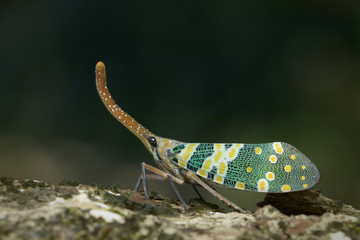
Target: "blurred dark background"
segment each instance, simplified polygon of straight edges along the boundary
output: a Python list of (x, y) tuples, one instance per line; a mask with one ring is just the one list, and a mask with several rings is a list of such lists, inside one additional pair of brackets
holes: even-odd
[[(326, 195), (360, 208), (360, 158), (358, 149), (360, 128), (360, 44), (360, 5), (358, 0), (343, 1), (339, 3), (268, 1), (86, 1), (17, 1), (1, 0), (0, 8), (0, 175), (21, 178), (30, 178), (56, 183), (64, 179), (87, 183), (118, 184), (127, 188), (133, 187), (139, 175), (141, 162), (155, 163), (140, 141), (114, 119), (107, 111), (98, 97), (95, 87), (94, 66), (100, 60), (106, 64), (110, 90), (117, 103), (146, 127), (160, 136), (191, 142), (223, 142), (254, 143), (285, 141), (295, 146), (307, 155), (318, 167), (321, 173), (321, 182), (316, 186)], [(244, 208), (253, 208), (263, 194), (222, 189), (218, 190)], [(172, 196), (173, 191), (167, 182), (151, 182), (149, 188)], [(183, 186), (179, 189), (188, 197), (196, 197), (191, 188)], [(209, 201), (218, 202), (203, 190), (205, 196)]]

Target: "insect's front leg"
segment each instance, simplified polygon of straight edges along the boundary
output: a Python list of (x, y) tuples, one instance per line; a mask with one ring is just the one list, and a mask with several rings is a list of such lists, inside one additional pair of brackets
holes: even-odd
[(182, 184), (184, 183), (184, 180), (174, 176), (173, 175), (169, 173), (156, 168), (143, 162), (141, 165), (141, 169), (142, 173), (136, 185), (135, 190), (136, 191), (138, 190), (142, 181), (143, 181), (143, 185), (145, 197), (147, 200), (148, 198), (147, 184), (146, 177), (146, 170), (150, 171), (161, 177), (166, 178), (168, 179), (179, 199), (183, 205), (185, 209), (186, 212), (188, 208), (180, 193), (176, 187), (175, 183)]
[[(153, 174), (146, 174), (146, 180), (158, 180), (163, 181), (168, 179), (162, 176), (163, 175)], [(143, 178), (143, 168), (141, 165), (141, 173), (139, 177), (135, 187), (134, 190), (134, 191), (138, 191), (142, 182)]]
[[(155, 174), (146, 174), (147, 181), (148, 180), (156, 180), (163, 181), (168, 179), (162, 176)], [(138, 191), (139, 188), (142, 182), (143, 176), (142, 172), (139, 177), (136, 185), (134, 190), (137, 191)]]
[(249, 213), (249, 211), (243, 209), (238, 206), (234, 203), (229, 200), (217, 192), (203, 181), (192, 171), (188, 171), (186, 175), (191, 182), (197, 183), (203, 187), (220, 200), (229, 206), (240, 212), (245, 213)]

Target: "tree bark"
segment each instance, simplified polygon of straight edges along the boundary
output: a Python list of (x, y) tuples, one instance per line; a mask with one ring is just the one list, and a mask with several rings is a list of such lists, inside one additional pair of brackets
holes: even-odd
[(21, 180), (2, 177), (0, 181), (0, 239), (194, 239), (198, 240), (205, 239), (321, 239), (360, 239), (359, 210), (353, 208), (340, 202), (326, 197), (316, 191), (306, 191), (283, 194), (268, 194), (257, 210), (253, 213), (245, 214), (232, 211), (225, 211), (220, 209), (215, 205), (206, 203), (198, 199), (188, 201), (189, 211), (185, 213), (180, 202), (172, 200), (154, 192), (150, 193), (150, 197), (147, 201), (141, 193), (123, 189), (118, 186), (99, 186), (95, 184), (87, 185), (69, 181), (63, 181), (57, 185), (31, 180)]

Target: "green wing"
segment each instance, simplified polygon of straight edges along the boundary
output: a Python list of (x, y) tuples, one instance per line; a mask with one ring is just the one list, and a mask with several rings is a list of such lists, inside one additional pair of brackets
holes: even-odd
[(268, 192), (284, 192), (305, 190), (313, 186), (319, 181), (320, 177), (319, 171), (313, 163), (302, 153), (294, 147), (289, 144), (281, 142), (273, 142), (275, 143), (253, 144), (226, 144), (200, 143), (186, 143), (178, 145), (170, 150), (170, 160), (181, 167), (193, 171), (198, 175), (222, 185), (244, 190)]

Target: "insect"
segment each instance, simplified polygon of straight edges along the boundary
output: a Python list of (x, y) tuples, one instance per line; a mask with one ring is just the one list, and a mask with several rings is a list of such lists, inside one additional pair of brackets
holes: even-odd
[(95, 68), (97, 89), (101, 99), (111, 114), (128, 129), (139, 138), (154, 158), (158, 168), (154, 167), (143, 162), (141, 166), (141, 174), (136, 185), (135, 190), (143, 183), (145, 197), (148, 198), (146, 175), (146, 170), (169, 180), (185, 209), (188, 208), (175, 184), (191, 183), (196, 191), (200, 195), (193, 184), (200, 185), (229, 206), (241, 212), (248, 212), (214, 190), (210, 185), (215, 185), (243, 190), (278, 193), (305, 190), (314, 186), (320, 180), (320, 175), (316, 166), (301, 152), (289, 144), (282, 142), (276, 142), (259, 144), (217, 143), (187, 143), (167, 138), (160, 137), (152, 133), (140, 124), (116, 104), (108, 89), (105, 68), (103, 62), (98, 62)]

